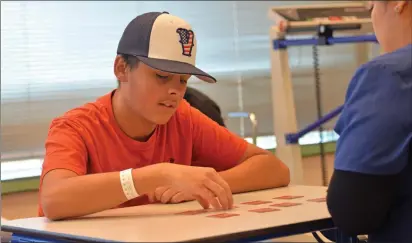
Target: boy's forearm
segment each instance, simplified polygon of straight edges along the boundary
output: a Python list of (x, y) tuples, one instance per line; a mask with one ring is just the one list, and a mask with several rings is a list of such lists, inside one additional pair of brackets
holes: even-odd
[(121, 186), (119, 172), (111, 172), (109, 173), (96, 174), (72, 177), (60, 180), (53, 185), (48, 185), (42, 188), (41, 201), (44, 214), (50, 219), (55, 220), (80, 216), (98, 212), (115, 207), (127, 201)]
[[(113, 208), (127, 201), (128, 201), (123, 191), (120, 181), (120, 176), (119, 172), (104, 173), (80, 176), (76, 176), (61, 180), (54, 185), (50, 186), (42, 191), (42, 196), (41, 200), (45, 216), (53, 220), (82, 216)], [(132, 171), (135, 187), (138, 193), (142, 195), (154, 189), (159, 180), (152, 174), (154, 170), (148, 166), (140, 169), (136, 169)]]
[(237, 166), (225, 171), (219, 172), (221, 176), (225, 179), (231, 188), (232, 193), (238, 193), (273, 188), (287, 186), (290, 181), (289, 169), (278, 159), (275, 156), (267, 154), (260, 155), (256, 155), (246, 160)]

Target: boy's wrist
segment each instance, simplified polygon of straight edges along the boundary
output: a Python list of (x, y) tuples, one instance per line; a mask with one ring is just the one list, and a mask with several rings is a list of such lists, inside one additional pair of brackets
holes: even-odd
[(156, 188), (165, 184), (165, 171), (162, 164), (157, 164), (149, 166), (132, 170), (132, 175), (135, 188), (138, 194), (140, 195), (152, 193)]

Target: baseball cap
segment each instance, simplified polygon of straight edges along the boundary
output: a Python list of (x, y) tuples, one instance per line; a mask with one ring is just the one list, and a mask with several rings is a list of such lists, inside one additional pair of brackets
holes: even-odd
[(170, 73), (183, 74), (188, 74), (193, 75), (204, 81), (211, 83), (215, 83), (216, 79), (210, 75), (195, 66), (197, 46), (196, 38), (195, 34), (190, 25), (184, 20), (167, 12), (149, 12), (138, 16), (131, 21), (126, 27), (120, 40), (118, 45), (117, 54), (124, 54), (134, 56), (147, 65), (155, 69)]

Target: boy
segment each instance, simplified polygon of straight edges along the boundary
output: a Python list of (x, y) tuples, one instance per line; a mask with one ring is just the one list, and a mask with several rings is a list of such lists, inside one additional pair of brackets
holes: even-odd
[(46, 153), (41, 177), (39, 214), (54, 220), (85, 215), (116, 207), (133, 206), (154, 202), (169, 203), (177, 203), (189, 200), (196, 200), (205, 208), (211, 207), (227, 209), (233, 205), (232, 193), (286, 186), (289, 182), (289, 169), (272, 154), (248, 143), (217, 124), (183, 100), (187, 81), (192, 74), (209, 83), (217, 82), (214, 78), (194, 66), (197, 46), (196, 36), (189, 24), (182, 19), (167, 13), (150, 12), (137, 17), (128, 24), (120, 40), (114, 65), (114, 72), (119, 82), (119, 88), (93, 102), (72, 110), (52, 122), (46, 143)]

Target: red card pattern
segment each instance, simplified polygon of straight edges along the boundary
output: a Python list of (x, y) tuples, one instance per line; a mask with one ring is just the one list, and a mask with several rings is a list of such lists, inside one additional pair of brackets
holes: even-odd
[[(198, 210), (190, 210), (182, 212), (176, 213), (178, 215), (195, 215), (209, 212), (209, 210), (207, 209), (200, 209)], [(232, 209), (234, 209), (238, 208), (238, 206), (233, 206)], [(231, 210), (230, 208), (229, 210)]]
[(206, 217), (221, 218), (227, 218), (237, 216), (239, 216), (239, 214), (229, 213), (222, 213), (220, 214), (210, 215)]
[(191, 210), (178, 213), (176, 214), (181, 215), (195, 215), (205, 213), (209, 211), (206, 209), (201, 209), (199, 210)]
[(326, 202), (326, 198), (318, 198), (314, 199), (310, 199), (307, 201), (314, 202)]
[(254, 201), (244, 202), (241, 204), (252, 205), (257, 205), (271, 203), (271, 201), (265, 201), (258, 200)]
[(299, 196), (285, 195), (286, 196), (276, 197), (273, 199), (293, 199), (302, 198), (305, 196)]
[(301, 203), (293, 203), (286, 202), (282, 203), (272, 204), (269, 206), (280, 207), (289, 207), (301, 205)]
[(258, 209), (247, 210), (250, 212), (263, 213), (264, 213), (276, 211), (280, 211), (280, 209), (270, 208), (260, 208)]

